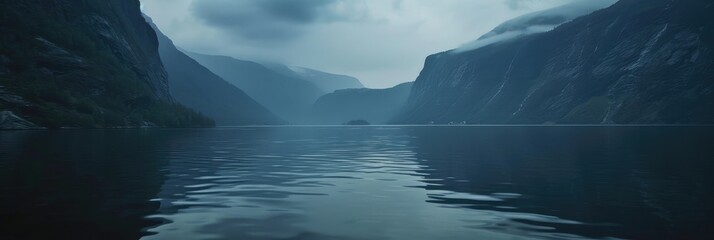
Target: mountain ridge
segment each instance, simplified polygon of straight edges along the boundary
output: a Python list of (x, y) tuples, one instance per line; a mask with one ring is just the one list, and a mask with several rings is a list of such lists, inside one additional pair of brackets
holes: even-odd
[(346, 89), (364, 88), (365, 86), (356, 78), (351, 76), (340, 74), (330, 73), (314, 69), (304, 67), (288, 66), (276, 63), (265, 63), (263, 65), (274, 71), (293, 77), (302, 79), (315, 85), (321, 89), (326, 93), (331, 93), (337, 90)]
[(312, 122), (319, 124), (327, 124), (334, 125), (346, 123), (355, 120), (365, 120), (372, 124), (387, 124), (395, 116), (402, 111), (408, 99), (413, 83), (407, 82), (388, 89), (347, 89), (339, 90), (323, 96), (314, 103), (312, 111)]
[(255, 125), (266, 125), (281, 124), (285, 122), (275, 116), (241, 90), (215, 74), (176, 48), (172, 40), (162, 33), (147, 16), (147, 20), (157, 33), (159, 41), (159, 53), (167, 71), (171, 94), (177, 101), (215, 120), (217, 125), (222, 126)]
[(321, 96), (326, 93), (311, 82), (298, 78), (289, 76), (276, 72), (265, 66), (256, 62), (238, 59), (226, 56), (210, 55), (189, 52), (185, 52), (192, 58), (219, 76), (240, 89), (276, 115), (292, 124), (298, 124), (306, 122), (307, 117), (310, 106)]
[(448, 51), (429, 56), (425, 62), (425, 66), (415, 84), (406, 111), (393, 122), (417, 124), (463, 122), (474, 124), (501, 123), (526, 124), (559, 123), (590, 124), (694, 124), (714, 122), (714, 95), (712, 95), (714, 70), (711, 44), (714, 21), (705, 12), (713, 7), (700, 1), (650, 1), (622, 0), (612, 6), (564, 24), (549, 32), (526, 36), (465, 52)]

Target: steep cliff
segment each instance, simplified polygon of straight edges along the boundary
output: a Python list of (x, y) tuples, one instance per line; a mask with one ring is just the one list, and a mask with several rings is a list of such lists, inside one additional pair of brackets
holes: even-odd
[(406, 112), (396, 119), (396, 123), (444, 123), (465, 121), (469, 123), (611, 123), (626, 124), (649, 123), (714, 123), (714, 16), (714, 4), (709, 1), (689, 0), (678, 1), (664, 0), (621, 0), (613, 6), (576, 19), (548, 32), (524, 36), (466, 50), (454, 50), (433, 55), (427, 58), (425, 65), (413, 88)]
[(171, 40), (152, 25), (157, 32), (160, 44), (159, 51), (162, 60), (168, 74), (171, 95), (180, 103), (197, 111), (215, 120), (218, 126), (258, 125), (280, 124), (284, 122), (275, 116), (241, 90), (227, 82), (176, 48)]
[(351, 89), (339, 90), (321, 97), (313, 106), (311, 123), (320, 124), (342, 124), (354, 120), (365, 120), (372, 124), (386, 124), (401, 111), (408, 99), (413, 83), (405, 83), (389, 89)]
[(161, 126), (200, 126), (211, 125), (211, 120), (201, 116), (174, 102), (170, 95), (166, 73), (158, 54), (158, 44), (155, 33), (145, 21), (140, 12), (138, 0), (27, 0), (19, 1), (1, 0), (0, 7), (0, 85), (5, 88), (0, 95), (0, 110), (9, 110), (39, 125), (53, 127), (108, 127), (156, 125)]

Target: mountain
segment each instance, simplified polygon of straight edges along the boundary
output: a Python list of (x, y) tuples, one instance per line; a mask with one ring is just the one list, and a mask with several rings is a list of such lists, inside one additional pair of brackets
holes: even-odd
[(464, 45), (454, 51), (461, 52), (472, 50), (495, 43), (520, 37), (528, 35), (550, 31), (556, 27), (572, 20), (578, 17), (586, 15), (600, 9), (613, 5), (618, 0), (591, 0), (587, 1), (576, 1), (546, 10), (531, 13), (506, 21), (482, 36), (477, 40)]
[(283, 123), (279, 119), (241, 90), (221, 78), (182, 52), (178, 50), (171, 40), (158, 30), (156, 26), (152, 24), (158, 35), (160, 56), (168, 74), (171, 95), (180, 103), (197, 111), (215, 120), (217, 125), (226, 126), (249, 125), (266, 125)]
[(405, 83), (389, 89), (353, 89), (339, 90), (321, 97), (313, 106), (312, 115), (312, 122), (318, 124), (329, 124), (333, 125), (346, 123), (353, 120), (365, 120), (372, 124), (386, 124), (402, 110), (409, 97), (413, 83)]
[(612, 6), (566, 23), (548, 32), (521, 36), (475, 48), (448, 51), (429, 56), (421, 73), (414, 85), (406, 111), (396, 119), (395, 123), (444, 123), (465, 121), (469, 123), (570, 123), (593, 124), (607, 123), (628, 124), (681, 124), (714, 123), (714, 17), (710, 14), (714, 9), (714, 4), (709, 1), (622, 0)]
[(17, 1), (1, 0), (0, 5), (0, 87), (0, 111), (8, 111), (4, 115), (30, 122), (34, 125), (54, 128), (63, 127), (116, 127), (161, 126), (181, 127), (192, 126), (211, 126), (213, 121), (174, 102), (169, 92), (168, 80), (157, 50), (158, 46), (156, 35), (141, 14), (138, 0), (109, 0), (105, 1), (73, 0), (29, 0)]
[(308, 68), (287, 66), (280, 64), (270, 63), (268, 64), (262, 64), (272, 70), (290, 77), (298, 78), (310, 82), (324, 91), (324, 92), (329, 93), (336, 91), (335, 90), (365, 88), (365, 86), (356, 78), (349, 76), (330, 73)]
[(274, 71), (256, 62), (240, 60), (234, 58), (223, 56), (214, 56), (187, 52), (188, 55), (217, 75), (246, 92), (251, 97), (277, 115), (293, 124), (298, 123), (305, 123), (309, 109), (318, 98), (326, 93), (315, 85), (305, 80), (295, 77), (288, 76)]

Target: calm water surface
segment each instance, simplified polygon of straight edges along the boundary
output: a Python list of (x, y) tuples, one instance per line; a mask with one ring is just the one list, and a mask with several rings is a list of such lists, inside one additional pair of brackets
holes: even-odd
[(261, 128), (255, 127), (182, 130), (92, 130), (0, 132), (0, 239), (418, 239), (711, 239), (714, 228), (714, 127), (361, 127)]

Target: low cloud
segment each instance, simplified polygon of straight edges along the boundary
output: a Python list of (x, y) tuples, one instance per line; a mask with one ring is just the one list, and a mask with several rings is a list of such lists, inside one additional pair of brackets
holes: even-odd
[(490, 37), (482, 39), (465, 44), (458, 48), (453, 51), (454, 53), (458, 53), (475, 50), (483, 47), (491, 45), (495, 43), (501, 42), (517, 38), (523, 36), (539, 33), (547, 32), (552, 30), (558, 26), (552, 25), (538, 25), (534, 26), (530, 26), (526, 28), (516, 31), (510, 31)]
[(484, 35), (477, 40), (463, 45), (452, 52), (457, 53), (475, 50), (496, 43), (510, 40), (529, 35), (551, 31), (560, 25), (573, 20), (575, 18), (589, 14), (597, 10), (608, 7), (617, 2), (617, 0), (582, 0), (545, 10), (536, 12), (512, 19), (498, 26), (490, 32)]
[(531, 12), (550, 8), (574, 1), (594, 1), (588, 0), (452, 0), (445, 1), (429, 0), (141, 0), (145, 13), (153, 18), (157, 26), (180, 47), (193, 52), (231, 56), (241, 59), (282, 63), (355, 76), (369, 87), (378, 88), (391, 87), (402, 82), (413, 81), (422, 69), (425, 57), (431, 54), (455, 48), (464, 43), (478, 38), (506, 20)]

